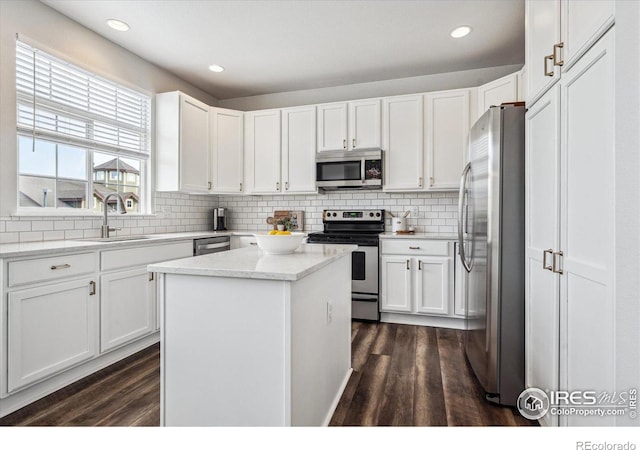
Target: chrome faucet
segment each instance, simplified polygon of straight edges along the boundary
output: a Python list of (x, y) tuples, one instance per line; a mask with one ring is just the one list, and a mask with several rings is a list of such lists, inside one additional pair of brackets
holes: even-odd
[(121, 210), (120, 214), (126, 214), (125, 202), (120, 194), (114, 192), (109, 194), (105, 197), (103, 202), (104, 210), (104, 217), (103, 224), (101, 227), (101, 238), (109, 238), (109, 232), (112, 231), (120, 230), (120, 228), (113, 228), (109, 227), (108, 222), (108, 200), (113, 196), (117, 197), (116, 204), (119, 200), (121, 206)]

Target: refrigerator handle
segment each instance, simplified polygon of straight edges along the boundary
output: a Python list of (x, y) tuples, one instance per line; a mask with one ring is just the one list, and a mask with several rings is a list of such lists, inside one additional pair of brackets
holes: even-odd
[(464, 267), (467, 272), (471, 272), (473, 262), (469, 263), (466, 260), (464, 241), (464, 233), (463, 224), (464, 222), (463, 215), (465, 203), (467, 179), (468, 179), (468, 174), (471, 168), (470, 163), (467, 163), (462, 173), (460, 182), (458, 208), (458, 243), (459, 249), (458, 253)]

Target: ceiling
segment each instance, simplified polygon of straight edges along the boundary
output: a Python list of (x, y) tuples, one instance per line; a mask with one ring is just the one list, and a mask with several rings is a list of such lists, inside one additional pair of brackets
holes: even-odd
[[(145, 59), (173, 73), (219, 99), (334, 86), (480, 68), (524, 63), (524, 0), (344, 0), (232, 1), (212, 0), (130, 0), (40, 0), (49, 6)], [(460, 39), (450, 38), (450, 31), (461, 24), (474, 28), (470, 36)], [(129, 23), (130, 31), (119, 32), (107, 27), (105, 20), (116, 18)], [(223, 73), (213, 73), (207, 69), (212, 63), (226, 67)]]

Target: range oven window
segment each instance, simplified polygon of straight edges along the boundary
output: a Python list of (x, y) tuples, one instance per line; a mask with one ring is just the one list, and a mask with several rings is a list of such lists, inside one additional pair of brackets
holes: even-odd
[(366, 276), (365, 252), (354, 251), (352, 254), (352, 280), (365, 280)]
[(361, 161), (342, 161), (340, 162), (329, 162), (317, 163), (317, 181), (330, 181), (353, 180), (361, 180)]

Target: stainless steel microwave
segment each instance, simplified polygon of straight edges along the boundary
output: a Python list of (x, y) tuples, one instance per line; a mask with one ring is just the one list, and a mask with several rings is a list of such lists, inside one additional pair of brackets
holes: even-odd
[(381, 189), (383, 180), (383, 166), (382, 162), (383, 152), (379, 150), (369, 150), (365, 151), (332, 151), (319, 153), (316, 157), (316, 181), (318, 188), (326, 190), (347, 189)]

